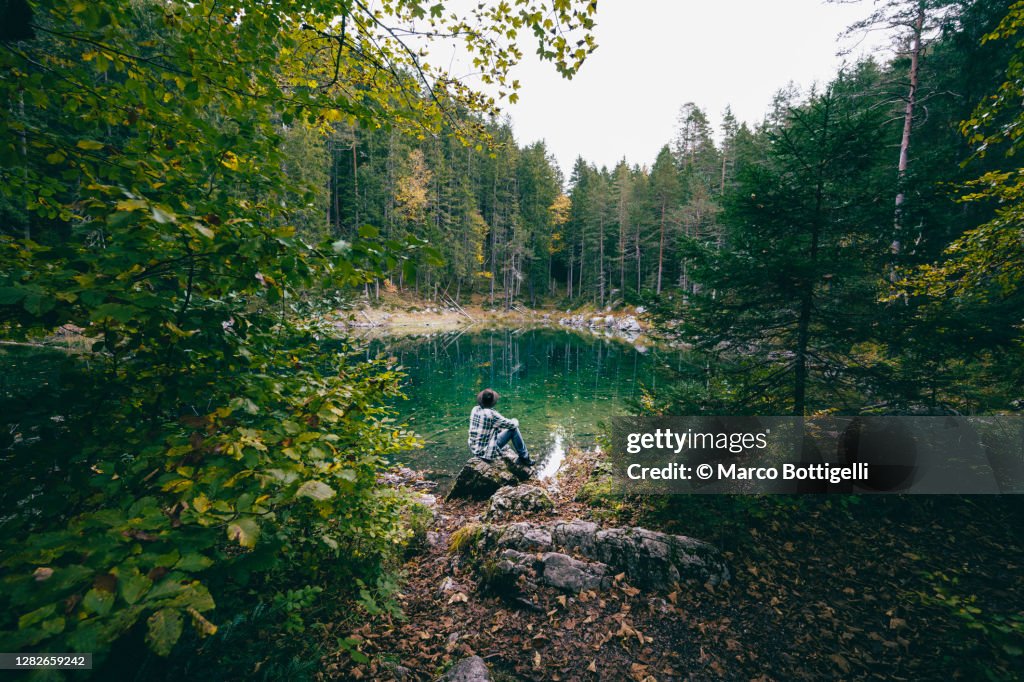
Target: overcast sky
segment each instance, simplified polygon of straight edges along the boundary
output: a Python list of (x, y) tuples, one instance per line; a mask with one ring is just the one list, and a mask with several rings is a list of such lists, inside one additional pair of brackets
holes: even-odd
[[(624, 156), (629, 162), (651, 165), (660, 147), (672, 139), (680, 106), (692, 100), (708, 114), (717, 132), (723, 110), (728, 103), (737, 117), (752, 124), (762, 121), (774, 93), (791, 80), (803, 89), (817, 81), (827, 81), (845, 59), (837, 56), (837, 36), (850, 24), (870, 13), (871, 1), (847, 5), (826, 4), (821, 0), (600, 0), (598, 7), (596, 36), (598, 47), (571, 82), (559, 77), (552, 65), (537, 61), (532, 44), (523, 42), (527, 56), (513, 75), (522, 82), (520, 102), (502, 107), (512, 117), (517, 139), (521, 144), (544, 138), (567, 176), (578, 154), (598, 165), (613, 165)], [(855, 53), (868, 53), (886, 40), (882, 35), (872, 35), (855, 49)], [(844, 38), (842, 46), (851, 47), (855, 42)]]

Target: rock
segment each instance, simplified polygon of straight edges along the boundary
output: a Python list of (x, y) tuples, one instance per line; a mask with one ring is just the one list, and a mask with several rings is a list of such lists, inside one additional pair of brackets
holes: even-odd
[(612, 574), (608, 566), (599, 562), (579, 560), (562, 553), (548, 552), (539, 555), (508, 549), (502, 552), (490, 578), (491, 581), (499, 580), (506, 585), (518, 584), (521, 575), (529, 588), (542, 584), (574, 594), (587, 590), (605, 589), (612, 584)]
[(383, 661), (381, 664), (381, 668), (389, 672), (398, 680), (413, 679), (411, 670), (406, 667), (390, 661)]
[(484, 517), (485, 520), (493, 521), (502, 520), (525, 513), (531, 513), (549, 511), (554, 508), (554, 503), (546, 491), (539, 487), (530, 485), (519, 485), (512, 487), (502, 487), (492, 495), (488, 509)]
[(599, 562), (577, 560), (565, 554), (554, 552), (542, 554), (541, 561), (541, 579), (547, 585), (576, 594), (584, 590), (606, 589), (611, 584), (612, 578), (611, 571), (606, 564)]
[(646, 312), (646, 308), (642, 306), (638, 306), (635, 310), (638, 315), (642, 315)]
[(378, 480), (382, 483), (394, 487), (403, 486), (414, 490), (423, 491), (432, 490), (437, 487), (437, 482), (426, 479), (425, 472), (411, 469), (407, 467), (396, 467), (396, 468), (386, 471), (379, 475)]
[[(605, 576), (602, 566), (614, 574), (624, 572), (631, 584), (648, 589), (671, 589), (674, 584), (690, 580), (716, 585), (729, 578), (729, 572), (715, 547), (705, 542), (684, 536), (667, 534), (637, 527), (601, 529), (595, 522), (576, 520), (549, 524), (539, 524), (524, 522), (502, 525), (485, 525), (477, 543), (481, 554), (489, 552), (499, 557), (499, 568), (504, 572), (519, 575), (528, 568), (534, 572), (536, 581), (565, 589), (576, 581), (602, 582)], [(585, 567), (556, 558), (545, 561), (544, 556), (551, 553), (579, 556), (598, 566)], [(534, 563), (527, 566), (516, 560), (516, 553), (531, 557)], [(552, 578), (546, 578), (549, 560), (551, 562)]]
[(617, 327), (620, 331), (633, 332), (637, 332), (642, 331), (642, 327), (637, 319), (632, 316), (627, 316), (618, 321)]
[(451, 669), (437, 680), (437, 682), (491, 682), (492, 678), (483, 659), (477, 655), (460, 660)]
[(512, 548), (522, 551), (538, 551), (549, 550), (552, 546), (552, 539), (550, 531), (547, 527), (524, 522), (499, 526), (487, 526), (481, 536), (483, 544), (500, 548)]
[(468, 591), (466, 587), (451, 578), (446, 576), (435, 592), (435, 596), (439, 599), (450, 593), (459, 592), (464, 593)]
[(516, 486), (521, 482), (529, 479), (532, 473), (531, 468), (518, 463), (515, 454), (504, 453), (489, 463), (477, 457), (472, 457), (463, 467), (446, 499), (463, 499), (484, 500), (490, 497), (501, 488), (507, 486)]
[(591, 327), (598, 327), (604, 325), (604, 316), (598, 316), (596, 317), (591, 317), (589, 325)]
[(614, 327), (616, 320), (613, 315), (607, 315), (604, 320), (604, 325), (607, 327)]

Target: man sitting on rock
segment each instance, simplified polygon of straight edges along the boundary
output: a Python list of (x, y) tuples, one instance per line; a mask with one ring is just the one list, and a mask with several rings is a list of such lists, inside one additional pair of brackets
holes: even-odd
[(477, 405), (471, 411), (468, 443), (472, 454), (486, 461), (491, 461), (510, 441), (517, 454), (519, 463), (528, 466), (533, 464), (524, 441), (518, 427), (518, 420), (505, 418), (493, 408), (500, 396), (497, 392), (487, 388), (477, 395)]

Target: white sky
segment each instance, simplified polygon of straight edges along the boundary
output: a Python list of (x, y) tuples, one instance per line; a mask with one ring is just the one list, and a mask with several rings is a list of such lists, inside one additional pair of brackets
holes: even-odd
[[(854, 4), (826, 4), (821, 0), (600, 0), (595, 33), (598, 47), (571, 82), (559, 77), (552, 64), (538, 62), (533, 42), (523, 41), (525, 57), (512, 76), (521, 80), (520, 102), (502, 107), (512, 118), (517, 139), (522, 145), (544, 138), (567, 177), (578, 154), (598, 165), (612, 166), (624, 157), (631, 163), (651, 165), (659, 149), (673, 138), (679, 107), (692, 100), (706, 112), (717, 132), (722, 111), (728, 103), (737, 117), (751, 124), (761, 122), (775, 92), (792, 80), (803, 90), (816, 81), (827, 81), (844, 61), (888, 43), (885, 36), (871, 33), (848, 58), (836, 57), (838, 36), (849, 24), (870, 14), (871, 0)], [(845, 38), (842, 47), (853, 47), (856, 41)]]

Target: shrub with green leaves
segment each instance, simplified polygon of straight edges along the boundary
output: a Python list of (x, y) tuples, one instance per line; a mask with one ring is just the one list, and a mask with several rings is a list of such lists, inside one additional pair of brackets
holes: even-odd
[(535, 36), (542, 56), (570, 75), (594, 44), (588, 32), (584, 49), (567, 40), (564, 31), (589, 31), (594, 6), (523, 1), (475, 10), (467, 20), (405, 0), (376, 9), (345, 1), (131, 2), (60, 0), (31, 4), (34, 16), (24, 39), (3, 42), (0, 59), (0, 337), (25, 341), (70, 323), (92, 342), (90, 352), (68, 357), (56, 379), (2, 397), (0, 456), (5, 483), (0, 493), (0, 649), (7, 651), (89, 651), (101, 658), (116, 640), (134, 631), (158, 654), (167, 656), (189, 626), (202, 635), (215, 634), (218, 609), (258, 588), (270, 596), (285, 586), (353, 585), (358, 575), (378, 585), (381, 563), (406, 539), (401, 495), (376, 483), (385, 456), (416, 445), (381, 406), (399, 395), (399, 373), (386, 363), (358, 360), (346, 345), (327, 343), (321, 315), (334, 299), (422, 252), (430, 259), (437, 253), (419, 241), (386, 239), (371, 225), (327, 236), (322, 175), (287, 156), (289, 148), (315, 149), (336, 124), (436, 131), (447, 110), (493, 112), (496, 102), (419, 63), (418, 51), (384, 29), (413, 21), (429, 21), (433, 30), (460, 35), (490, 83), (501, 85), (520, 53), (514, 42), (520, 32)]

